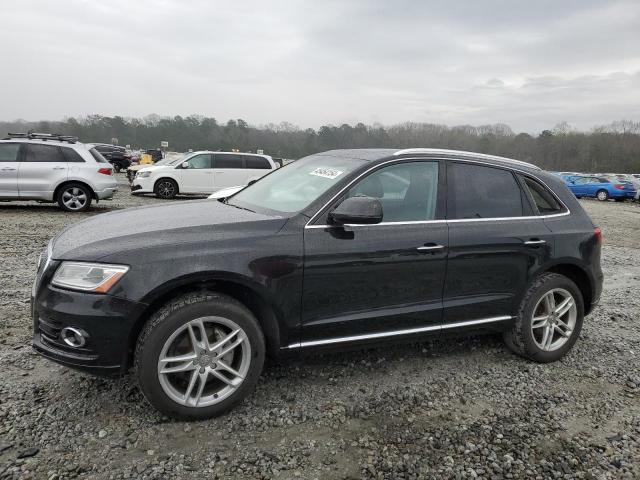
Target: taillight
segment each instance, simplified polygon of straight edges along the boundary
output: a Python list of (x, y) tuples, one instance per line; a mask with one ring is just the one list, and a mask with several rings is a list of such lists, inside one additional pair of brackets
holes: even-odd
[(615, 183), (614, 188), (621, 190), (622, 190), (626, 187), (622, 184), (616, 184)]
[(595, 227), (594, 230), (594, 234), (597, 240), (598, 244), (602, 245), (603, 241), (603, 238), (602, 231), (599, 227)]
[(113, 170), (110, 168), (103, 167), (105, 168), (100, 168), (98, 171), (98, 173), (108, 175), (113, 175)]

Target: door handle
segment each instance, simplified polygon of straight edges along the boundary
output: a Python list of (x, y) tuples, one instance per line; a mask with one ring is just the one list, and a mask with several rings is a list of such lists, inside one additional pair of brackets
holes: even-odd
[(56, 170), (63, 170), (67, 168), (65, 167), (54, 167), (51, 169)]
[(15, 171), (16, 169), (17, 168), (8, 167), (4, 167), (0, 170), (5, 171)]
[(432, 244), (426, 244), (417, 248), (416, 250), (420, 252), (432, 252), (442, 250), (445, 248), (443, 245), (441, 245), (430, 243)]
[(535, 246), (542, 245), (548, 243), (544, 240), (540, 239), (532, 239), (527, 241), (526, 242), (525, 240), (524, 245), (531, 246)]

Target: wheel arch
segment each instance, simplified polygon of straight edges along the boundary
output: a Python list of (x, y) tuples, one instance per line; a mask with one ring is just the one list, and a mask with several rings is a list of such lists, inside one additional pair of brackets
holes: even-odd
[(89, 189), (91, 193), (92, 199), (96, 200), (97, 196), (95, 190), (88, 182), (81, 180), (71, 179), (67, 178), (67, 179), (59, 183), (54, 189), (52, 201), (57, 201), (57, 198), (60, 191), (64, 186), (72, 184), (80, 184), (84, 186)]
[(225, 294), (237, 300), (247, 307), (255, 316), (264, 334), (267, 347), (267, 351), (269, 355), (275, 356), (280, 348), (280, 325), (274, 308), (264, 295), (259, 292), (259, 288), (244, 279), (219, 275), (191, 277), (179, 279), (159, 287), (148, 295), (144, 300), (148, 306), (143, 313), (136, 321), (130, 332), (127, 351), (126, 366), (132, 365), (137, 340), (145, 325), (152, 315), (160, 309), (163, 305), (180, 296), (190, 292), (209, 291)]
[(566, 262), (564, 263), (558, 263), (550, 266), (542, 272), (544, 273), (548, 272), (562, 275), (573, 281), (579, 289), (583, 297), (585, 311), (585, 315), (591, 312), (593, 307), (594, 293), (594, 286), (590, 277), (586, 270), (582, 267), (574, 263)]
[(180, 191), (180, 184), (178, 180), (172, 176), (167, 174), (163, 174), (163, 175), (156, 179), (153, 184), (153, 191), (155, 192), (158, 183), (163, 180), (168, 180), (166, 179), (173, 181), (175, 184), (177, 189), (176, 194), (181, 192)]

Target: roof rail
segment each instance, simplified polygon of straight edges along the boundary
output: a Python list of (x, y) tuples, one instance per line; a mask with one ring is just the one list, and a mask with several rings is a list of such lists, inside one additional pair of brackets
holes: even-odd
[(8, 137), (4, 139), (7, 140), (17, 138), (22, 138), (36, 140), (34, 139), (46, 141), (50, 140), (63, 142), (74, 143), (78, 142), (78, 137), (58, 134), (41, 133), (31, 132), (26, 133), (8, 133)]
[(396, 156), (406, 154), (417, 154), (421, 153), (430, 154), (445, 154), (465, 158), (473, 158), (499, 161), (516, 165), (520, 165), (539, 170), (543, 170), (541, 168), (533, 164), (526, 162), (509, 158), (479, 153), (446, 149), (424, 148), (410, 148), (397, 151), (393, 154)]

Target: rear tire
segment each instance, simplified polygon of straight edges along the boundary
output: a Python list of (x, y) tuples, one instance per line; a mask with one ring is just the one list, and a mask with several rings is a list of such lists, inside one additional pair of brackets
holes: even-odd
[(155, 195), (159, 198), (168, 199), (172, 199), (177, 195), (178, 191), (178, 186), (176, 182), (172, 179), (168, 178), (161, 178), (155, 183), (154, 187), (154, 191)]
[[(573, 346), (579, 336), (582, 327), (584, 315), (584, 306), (582, 294), (574, 282), (565, 276), (553, 273), (545, 273), (536, 279), (529, 287), (522, 300), (512, 329), (504, 333), (504, 340), (508, 347), (517, 354), (534, 361), (542, 363), (547, 363), (556, 361), (563, 357)], [(547, 302), (551, 296), (553, 304), (552, 309)]]
[(93, 195), (93, 193), (89, 187), (79, 183), (70, 183), (63, 186), (57, 191), (56, 200), (59, 206), (64, 210), (70, 212), (83, 212), (88, 210), (91, 206), (91, 202)]
[(174, 418), (192, 420), (205, 419), (221, 415), (231, 409), (253, 391), (263, 368), (266, 347), (263, 333), (254, 315), (240, 302), (223, 294), (208, 292), (185, 294), (167, 304), (150, 318), (138, 339), (135, 354), (135, 370), (141, 390), (148, 401), (159, 411)]
[(599, 190), (596, 194), (596, 198), (600, 201), (607, 201), (609, 198), (609, 193), (605, 190), (601, 189), (603, 190)]

